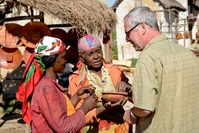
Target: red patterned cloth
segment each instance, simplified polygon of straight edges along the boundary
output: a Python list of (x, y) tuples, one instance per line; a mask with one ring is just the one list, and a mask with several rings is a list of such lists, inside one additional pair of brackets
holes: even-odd
[(26, 123), (30, 123), (32, 118), (31, 119), (30, 111), (30, 107), (29, 102), (32, 94), (35, 87), (38, 83), (43, 75), (43, 74), (45, 71), (45, 66), (42, 61), (41, 57), (44, 55), (47, 56), (51, 55), (56, 54), (66, 49), (66, 47), (64, 43), (60, 39), (52, 37), (46, 36), (45, 36), (36, 44), (35, 53), (32, 54), (29, 59), (25, 69), (23, 78), (21, 83), (16, 93), (16, 97), (19, 101), (23, 102), (22, 109), (22, 118)]

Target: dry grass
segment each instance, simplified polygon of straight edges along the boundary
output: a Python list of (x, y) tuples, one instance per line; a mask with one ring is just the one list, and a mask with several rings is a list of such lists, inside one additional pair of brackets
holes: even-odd
[(117, 22), (116, 15), (113, 11), (113, 10), (103, 3), (98, 1), (99, 0), (17, 0), (20, 2), (36, 8), (41, 11), (48, 14), (53, 15), (65, 21), (73, 26), (77, 28), (77, 32), (81, 34), (82, 33), (86, 30), (87, 32), (92, 33), (98, 33), (102, 32), (105, 33), (109, 33), (114, 30), (115, 30), (115, 26)]

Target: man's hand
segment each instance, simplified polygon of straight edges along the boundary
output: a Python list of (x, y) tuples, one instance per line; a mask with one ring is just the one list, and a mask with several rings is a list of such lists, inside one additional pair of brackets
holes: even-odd
[(130, 112), (131, 114), (130, 110), (131, 112), (131, 109), (127, 109), (129, 110), (126, 110), (123, 116), (123, 120), (129, 123), (130, 124), (135, 124), (136, 123), (138, 118), (135, 118), (131, 117)]

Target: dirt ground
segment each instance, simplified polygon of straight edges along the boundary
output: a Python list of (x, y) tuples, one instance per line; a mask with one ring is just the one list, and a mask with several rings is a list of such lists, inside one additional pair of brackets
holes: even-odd
[[(19, 114), (14, 114), (16, 115), (12, 115), (6, 116), (1, 119), (0, 120), (0, 133), (30, 133), (30, 131), (29, 126), (25, 124), (21, 118), (21, 115)], [(133, 125), (132, 133), (136, 132), (135, 131), (135, 125)]]
[[(30, 133), (29, 126), (26, 124), (24, 122), (21, 118), (21, 114), (19, 113), (14, 113), (16, 114), (8, 115), (4, 115), (2, 118), (0, 115), (0, 133)], [(133, 78), (133, 74), (131, 73), (126, 72), (125, 74), (129, 79), (129, 83), (132, 83)], [(133, 132), (136, 132), (134, 131), (135, 129), (135, 125), (133, 125)], [(1, 104), (3, 102), (1, 101), (0, 101)]]
[(25, 133), (26, 131), (26, 125), (21, 118), (21, 115), (19, 114), (12, 114), (14, 115), (9, 115), (3, 116), (0, 120), (0, 133)]

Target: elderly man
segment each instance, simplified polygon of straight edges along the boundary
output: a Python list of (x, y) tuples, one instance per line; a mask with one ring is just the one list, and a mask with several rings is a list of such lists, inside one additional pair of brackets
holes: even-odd
[(136, 133), (195, 133), (199, 132), (199, 112), (198, 114), (199, 106), (198, 107), (199, 99), (199, 88), (198, 84), (199, 80), (199, 60), (191, 51), (184, 47), (168, 40), (165, 35), (161, 34), (159, 30), (155, 14), (147, 7), (143, 6), (139, 6), (131, 10), (124, 18), (124, 27), (126, 35), (126, 40), (132, 44), (136, 51), (142, 51), (139, 57), (135, 68), (133, 84), (132, 83), (133, 91), (133, 95), (134, 107), (130, 111), (129, 120), (137, 120), (136, 127)]

